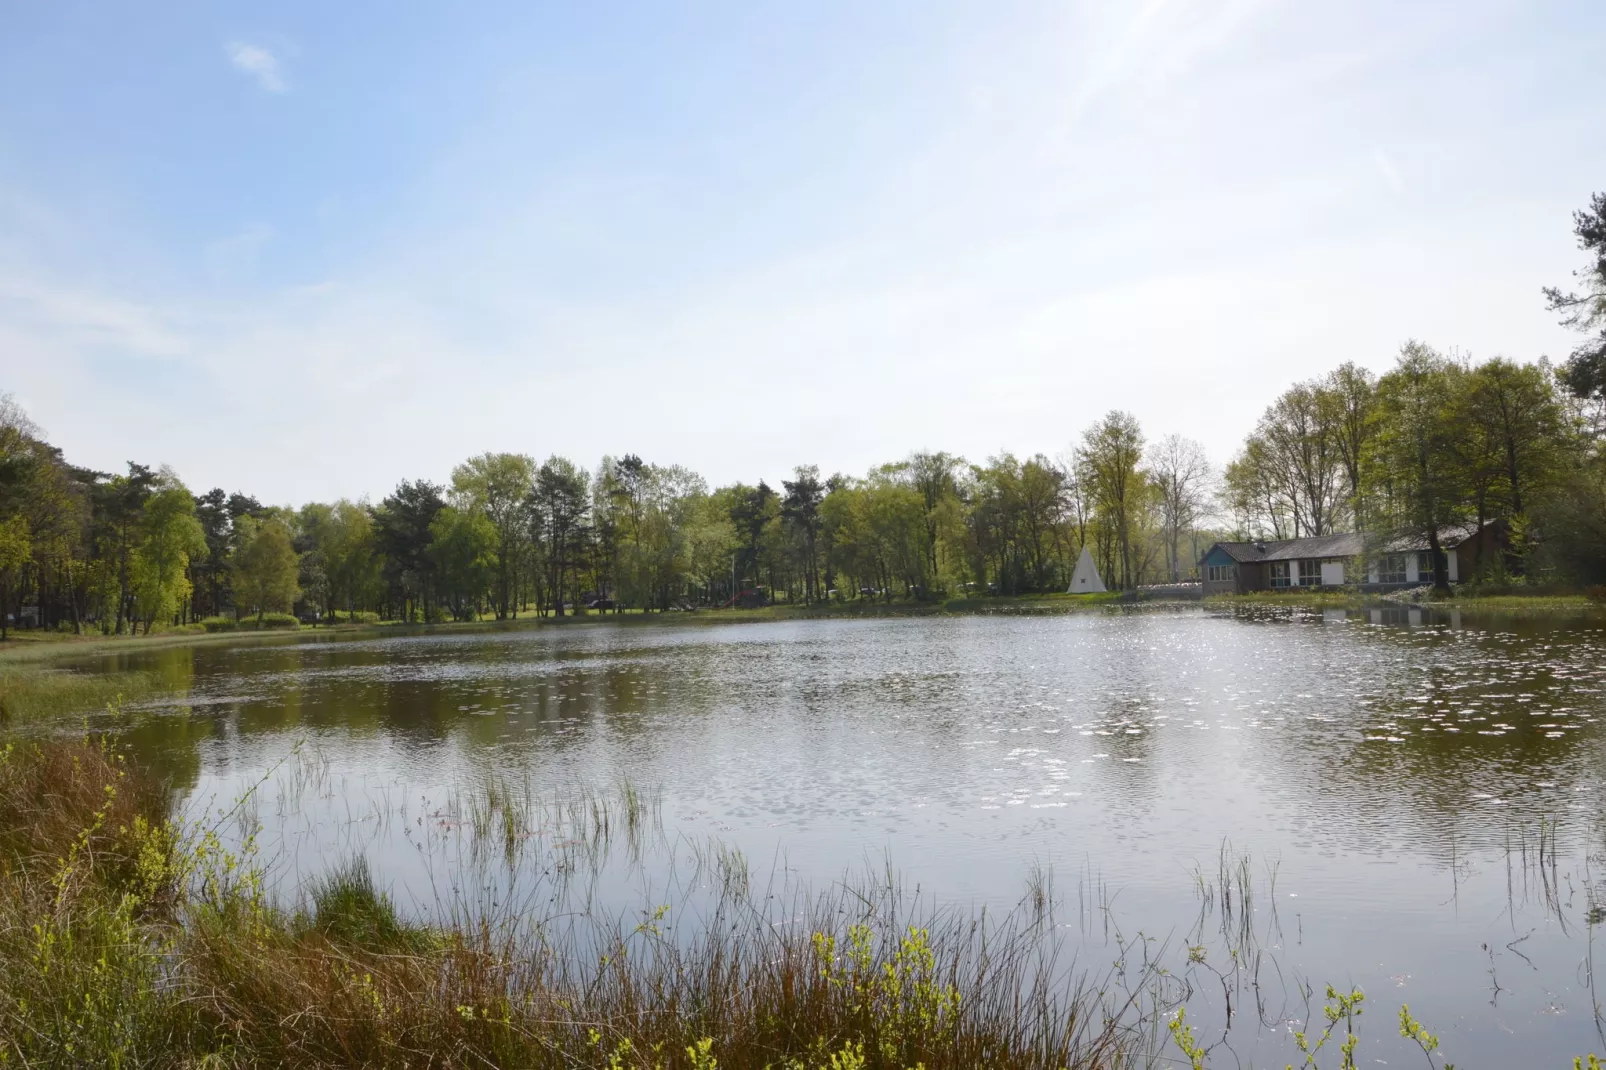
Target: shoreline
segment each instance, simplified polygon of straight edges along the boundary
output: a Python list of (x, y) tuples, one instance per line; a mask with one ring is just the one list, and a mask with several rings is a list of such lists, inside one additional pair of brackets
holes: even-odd
[(1214, 595), (1201, 599), (1135, 598), (1113, 591), (1102, 595), (1038, 594), (960, 598), (929, 602), (858, 602), (806, 605), (779, 604), (753, 609), (699, 609), (694, 611), (599, 613), (560, 617), (531, 615), (505, 620), (448, 621), (428, 624), (395, 622), (301, 626), (295, 629), (220, 632), (160, 631), (151, 635), (82, 635), (14, 633), (0, 648), (0, 670), (62, 659), (88, 658), (182, 646), (295, 642), (311, 638), (352, 639), (533, 630), (541, 628), (607, 625), (633, 627), (672, 624), (724, 624), (815, 620), (996, 615), (1055, 615), (1132, 606), (1153, 607), (1199, 606), (1204, 609), (1242, 607), (1375, 609), (1380, 608), (1456, 609), (1505, 614), (1606, 615), (1606, 603), (1578, 594), (1489, 595), (1410, 601), (1346, 592), (1257, 593), (1242, 595)]

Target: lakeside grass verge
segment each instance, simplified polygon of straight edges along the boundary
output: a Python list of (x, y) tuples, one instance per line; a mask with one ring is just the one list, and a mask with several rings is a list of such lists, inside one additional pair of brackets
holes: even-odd
[(1299, 591), (1277, 592), (1266, 591), (1237, 595), (1212, 595), (1202, 600), (1206, 607), (1297, 607), (1364, 609), (1384, 607), (1391, 608), (1456, 609), (1509, 615), (1606, 616), (1606, 603), (1583, 594), (1553, 593), (1520, 594), (1481, 594), (1457, 591), (1447, 598), (1432, 597), (1417, 601), (1387, 599), (1377, 595), (1342, 591)]
[(427, 624), (394, 621), (306, 625), (293, 629), (209, 631), (190, 627), (160, 631), (147, 635), (77, 635), (55, 632), (15, 632), (12, 640), (0, 645), (0, 666), (92, 657), (169, 647), (221, 643), (280, 643), (319, 638), (354, 639), (393, 636), (509, 631), (584, 625), (653, 626), (663, 624), (713, 624), (801, 619), (1067, 612), (1122, 603), (1119, 592), (1095, 595), (1052, 593), (1017, 596), (980, 596), (927, 602), (904, 600), (885, 602), (866, 599), (830, 604), (779, 604), (753, 609), (704, 609), (663, 613), (636, 610), (542, 617), (531, 612), (509, 620), (450, 621)]
[(867, 599), (808, 605), (778, 604), (751, 610), (715, 611), (726, 619), (773, 620), (859, 618), (870, 619), (891, 617), (1034, 614), (1064, 613), (1115, 606), (1127, 601), (1121, 592), (1094, 594), (1071, 594), (1059, 592), (1047, 592), (1016, 596), (972, 596), (929, 601), (900, 600), (886, 601)]
[[(1174, 604), (1164, 599), (1135, 601), (1121, 591), (1091, 595), (1052, 592), (1015, 596), (972, 596), (929, 601), (864, 599), (809, 605), (778, 604), (752, 609), (702, 609), (688, 612), (648, 613), (637, 610), (557, 617), (528, 614), (509, 620), (488, 619), (421, 624), (395, 621), (309, 626), (292, 629), (208, 632), (192, 627), (136, 636), (73, 635), (58, 633), (19, 632), (0, 647), (0, 697), (6, 692), (6, 672), (19, 677), (27, 675), (23, 667), (67, 659), (83, 659), (177, 646), (215, 644), (292, 643), (309, 639), (355, 640), (396, 636), (513, 631), (552, 627), (718, 624), (824, 619), (867, 619), (985, 615), (1055, 615), (1132, 605), (1152, 607)], [(1469, 610), (1512, 616), (1606, 616), (1606, 603), (1579, 593), (1479, 594), (1458, 592), (1449, 598), (1404, 603), (1372, 595), (1340, 591), (1267, 592), (1238, 595), (1216, 595), (1183, 603), (1208, 607), (1366, 608), (1411, 606)], [(131, 678), (119, 690), (130, 699), (149, 692)], [(118, 687), (90, 701), (90, 708), (115, 698)], [(41, 688), (57, 687), (65, 695), (67, 685), (39, 684)], [(19, 700), (12, 705), (25, 707), (37, 700)]]

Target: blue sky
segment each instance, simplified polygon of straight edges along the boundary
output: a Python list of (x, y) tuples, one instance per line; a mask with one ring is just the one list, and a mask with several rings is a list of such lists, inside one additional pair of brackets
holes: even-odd
[(1513, 2), (1300, 4), (1258, 2), (754, 4), (77, 4), (0, 6), (0, 379), (75, 462), (114, 470), (130, 459), (173, 465), (196, 490), (219, 484), (278, 502), (383, 494), (404, 476), (443, 479), (461, 458), (488, 449), (567, 454), (587, 464), (623, 451), (696, 468), (714, 481), (780, 479), (801, 462), (855, 474), (917, 448), (1059, 454), (1108, 408), (1132, 410), (1153, 438), (1173, 431), (1199, 439), (1223, 463), (1276, 392), (1350, 358), (1382, 370), (1410, 336), (1479, 356), (1563, 357), (1574, 341), (1546, 315), (1538, 290), (1579, 266), (1569, 215), (1606, 184), (1606, 4)]

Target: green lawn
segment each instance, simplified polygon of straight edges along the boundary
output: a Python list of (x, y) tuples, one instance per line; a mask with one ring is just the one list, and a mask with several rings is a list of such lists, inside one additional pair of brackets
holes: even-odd
[(1538, 592), (1531, 594), (1499, 594), (1483, 595), (1472, 591), (1456, 590), (1449, 597), (1425, 599), (1419, 603), (1390, 600), (1375, 594), (1340, 591), (1316, 591), (1258, 592), (1241, 595), (1216, 595), (1205, 599), (1205, 604), (1216, 606), (1242, 605), (1364, 608), (1392, 605), (1411, 605), (1507, 612), (1550, 613), (1606, 613), (1606, 604), (1581, 594)]

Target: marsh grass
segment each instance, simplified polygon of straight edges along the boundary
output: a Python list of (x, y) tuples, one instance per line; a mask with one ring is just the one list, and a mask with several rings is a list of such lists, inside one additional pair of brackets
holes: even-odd
[(310, 917), (298, 919), (304, 927), (309, 927), (337, 944), (343, 944), (372, 953), (420, 953), (434, 945), (437, 935), (427, 927), (404, 925), (388, 895), (376, 887), (367, 858), (355, 856), (338, 865), (330, 873), (312, 878), (309, 890), (313, 908)]
[(159, 682), (155, 674), (139, 672), (87, 673), (30, 664), (0, 667), (0, 726), (25, 724), (102, 709), (111, 704), (140, 699), (158, 690)]

